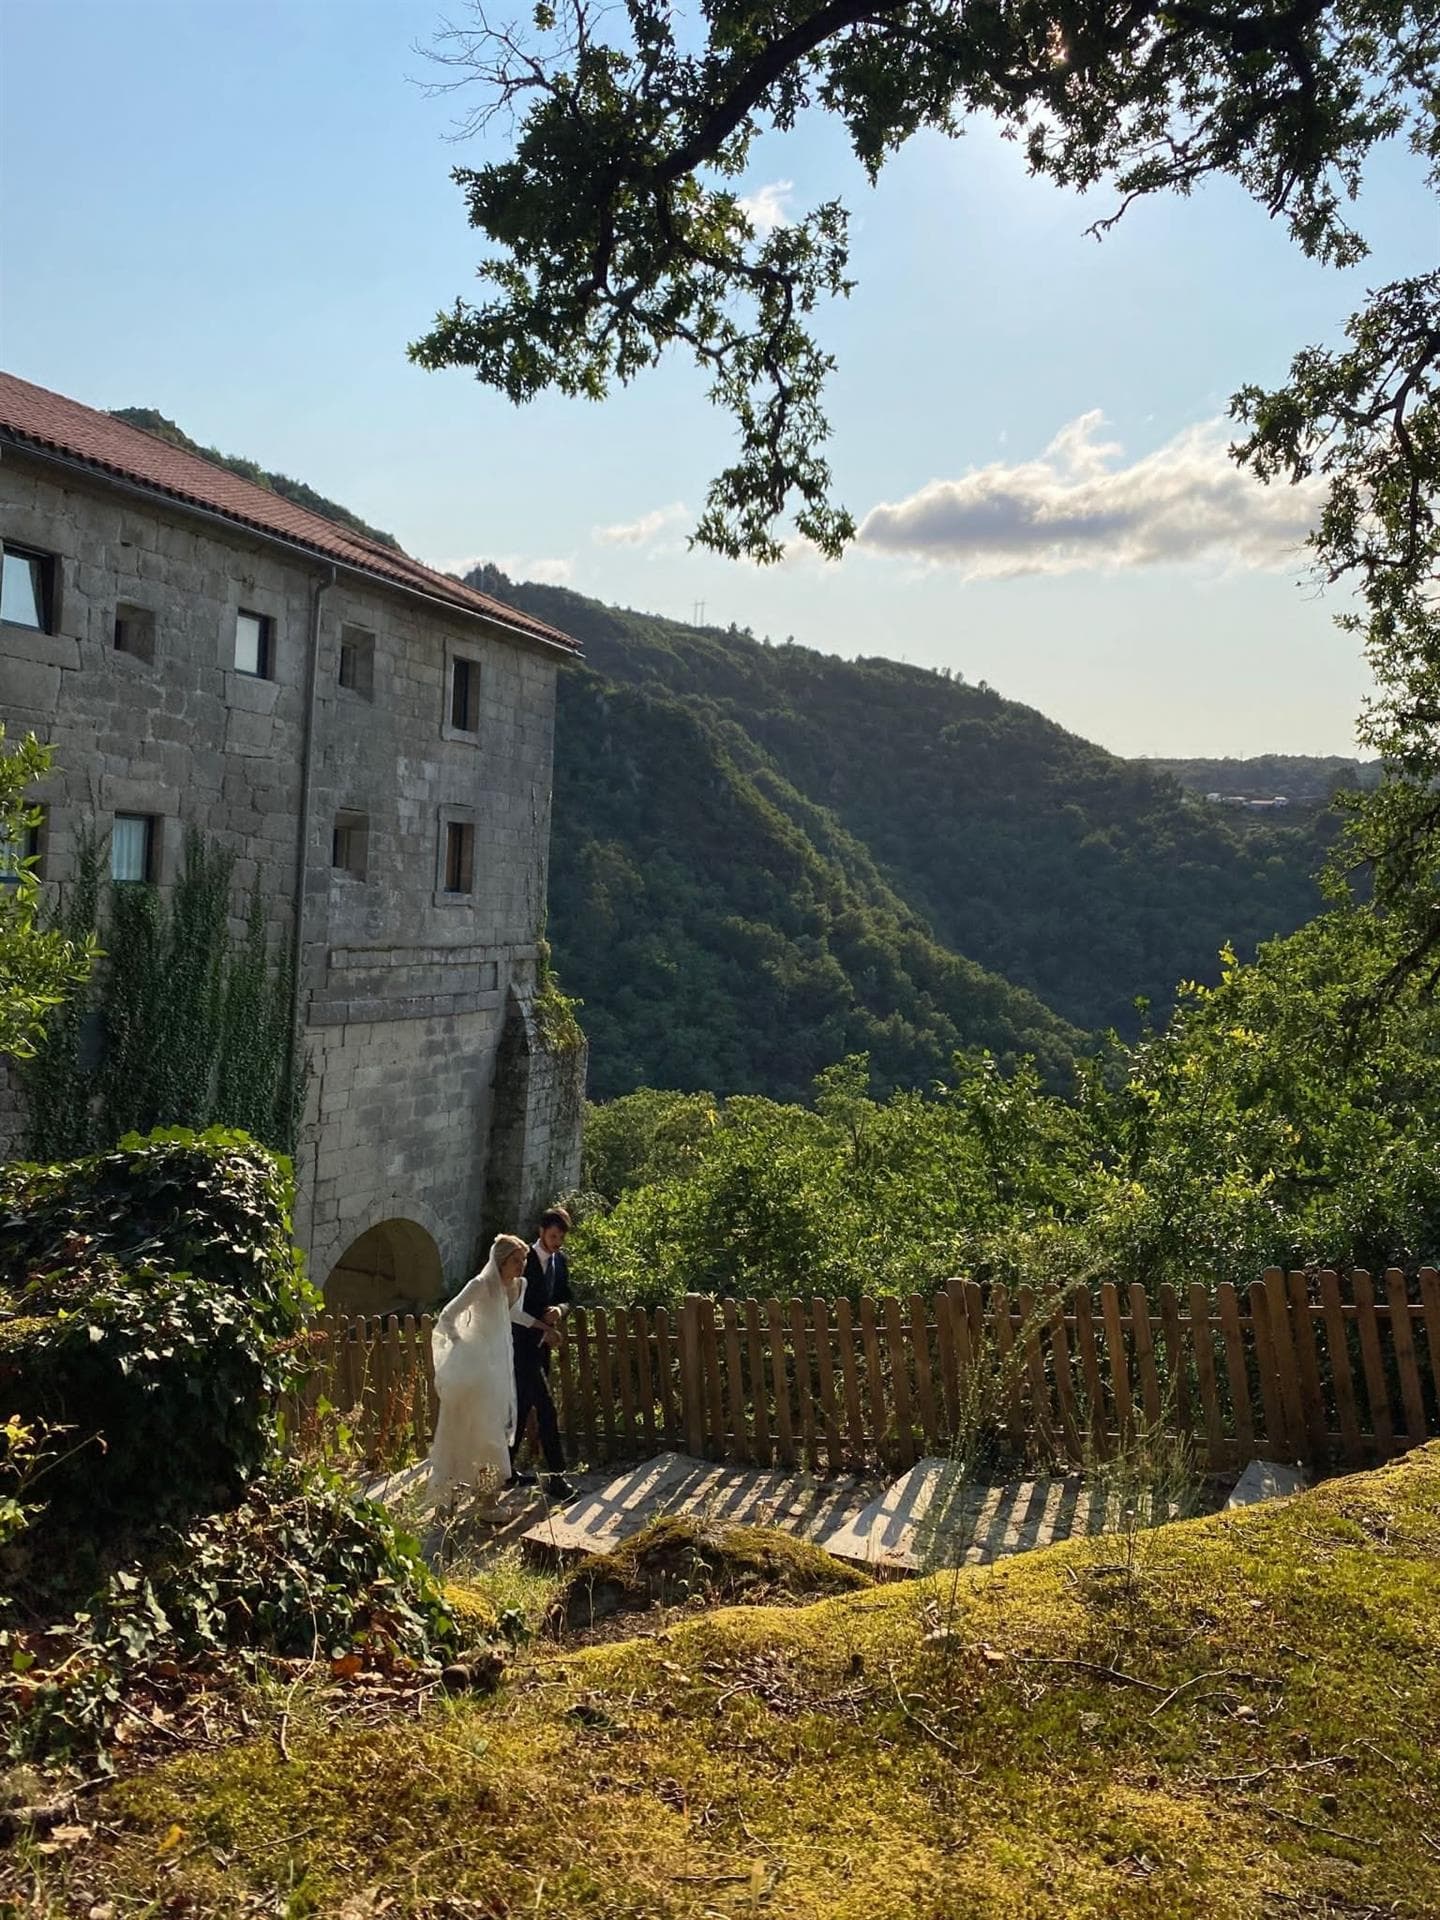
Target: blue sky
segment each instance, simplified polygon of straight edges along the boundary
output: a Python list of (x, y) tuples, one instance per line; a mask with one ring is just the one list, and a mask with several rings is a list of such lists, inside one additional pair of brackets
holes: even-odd
[(0, 216), (4, 238), (0, 355), (8, 369), (96, 406), (154, 405), (197, 437), (308, 480), (444, 566), (490, 557), (518, 576), (556, 578), (604, 598), (684, 617), (703, 600), (707, 618), (849, 654), (882, 653), (957, 669), (1124, 753), (1348, 752), (1366, 677), (1353, 642), (1330, 625), (1337, 603), (1296, 587), (1307, 502), (1254, 489), (1227, 471), (1219, 422), (1237, 385), (1280, 378), (1297, 346), (1334, 337), (1366, 287), (1430, 263), (1436, 209), (1406, 154), (1381, 155), (1361, 206), (1373, 257), (1345, 275), (1307, 264), (1261, 213), (1228, 187), (1134, 209), (1102, 245), (1083, 231), (1110, 201), (1083, 201), (1026, 179), (1019, 157), (983, 127), (957, 142), (915, 140), (871, 191), (828, 125), (762, 143), (748, 187), (783, 213), (843, 192), (853, 211), (855, 293), (820, 322), (837, 356), (831, 454), (841, 495), (864, 525), (864, 543), (836, 568), (803, 556), (768, 571), (685, 551), (684, 534), (731, 442), (690, 367), (676, 362), (602, 405), (547, 399), (519, 412), (462, 374), (423, 374), (404, 355), (436, 309), (469, 289), (478, 248), (447, 172), (481, 150), (449, 141), (458, 103), (427, 95), (424, 54), (444, 7), (428, 0), (0, 0)]

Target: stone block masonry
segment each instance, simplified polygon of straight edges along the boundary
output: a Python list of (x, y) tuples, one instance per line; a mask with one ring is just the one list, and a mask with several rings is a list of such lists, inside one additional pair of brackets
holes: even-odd
[[(472, 1270), (493, 1227), (532, 1232), (535, 1213), (577, 1177), (584, 1055), (549, 1059), (529, 1011), (545, 903), (556, 673), (565, 649), (470, 612), (428, 600), (164, 497), (6, 445), (0, 475), (5, 545), (44, 556), (51, 576), (49, 631), (0, 623), (0, 714), (11, 734), (32, 731), (55, 746), (55, 769), (45, 788), (40, 872), (52, 897), (72, 884), (78, 835), (111, 833), (117, 813), (148, 820), (153, 880), (164, 889), (176, 880), (187, 826), (198, 826), (235, 857), (237, 886), (259, 888), (274, 950), (293, 938), (297, 876), (304, 871), (299, 1014), (309, 1085), (297, 1163), (297, 1234), (331, 1305), (344, 1312), (427, 1306)], [(258, 615), (268, 655), (258, 675), (237, 668), (237, 624)], [(15, 1150), (24, 1126), (12, 1081), (0, 1086), (0, 1147)], [(302, 825), (312, 633), (315, 644), (309, 807)], [(456, 666), (479, 679), (469, 714), (457, 707)], [(117, 644), (117, 618), (149, 637), (143, 649)]]

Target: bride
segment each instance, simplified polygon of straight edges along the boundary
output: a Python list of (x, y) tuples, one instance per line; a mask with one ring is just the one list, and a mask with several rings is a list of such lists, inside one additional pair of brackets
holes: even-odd
[(431, 1334), (434, 1376), (441, 1406), (429, 1458), (429, 1499), (434, 1504), (453, 1498), (458, 1489), (503, 1483), (510, 1473), (510, 1448), (513, 1442), (518, 1407), (509, 1311), (520, 1295), (527, 1248), (515, 1235), (501, 1234), (493, 1241), (488, 1262), (440, 1312)]

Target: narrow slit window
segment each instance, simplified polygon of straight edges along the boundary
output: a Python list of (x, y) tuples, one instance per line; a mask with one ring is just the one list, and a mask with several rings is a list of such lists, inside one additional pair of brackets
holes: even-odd
[(332, 868), (362, 882), (366, 877), (368, 858), (368, 816), (357, 812), (346, 811), (336, 814), (332, 834)]
[(234, 666), (237, 671), (254, 677), (273, 678), (273, 622), (268, 616), (242, 609), (236, 615)]
[(116, 651), (125, 653), (146, 662), (153, 662), (155, 647), (155, 616), (151, 610), (122, 602), (116, 609), (113, 633), (113, 643)]
[(149, 883), (153, 877), (155, 833), (155, 817), (130, 814), (117, 814), (113, 822), (110, 847), (110, 867), (112, 880), (119, 883)]
[(337, 678), (339, 686), (367, 700), (373, 699), (373, 670), (375, 639), (374, 633), (355, 627), (342, 627)]
[(446, 823), (444, 891), (451, 894), (470, 894), (473, 889), (474, 824), (452, 821)]
[(459, 656), (452, 661), (451, 676), (450, 723), (455, 730), (468, 733), (479, 732), (480, 667), (478, 662)]
[(53, 607), (54, 560), (52, 556), (29, 550), (7, 546), (0, 554), (0, 621), (45, 632), (50, 631)]

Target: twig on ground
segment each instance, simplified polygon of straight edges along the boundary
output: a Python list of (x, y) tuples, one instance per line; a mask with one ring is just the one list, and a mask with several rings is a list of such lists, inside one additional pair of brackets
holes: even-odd
[[(888, 1670), (897, 1701), (904, 1716), (932, 1741), (946, 1751), (957, 1756), (962, 1756), (962, 1749), (913, 1710), (899, 1688), (892, 1663)], [(963, 1769), (968, 1776), (975, 1777), (980, 1769), (976, 1766)]]
[(1216, 1669), (1194, 1675), (1171, 1690), (1151, 1711), (1148, 1717), (1153, 1719), (1188, 1690), (1206, 1681), (1219, 1679), (1241, 1681), (1259, 1685), (1272, 1685), (1276, 1683), (1246, 1670), (1228, 1669)]
[(1291, 1812), (1266, 1803), (1261, 1803), (1261, 1811), (1274, 1817), (1289, 1821), (1304, 1829), (1335, 1838), (1360, 1847), (1377, 1848), (1380, 1842), (1311, 1821)]
[(1016, 1655), (1017, 1660), (1024, 1664), (1066, 1667), (1134, 1687), (1156, 1695), (1166, 1695), (1168, 1690), (1158, 1684), (1116, 1668), (1076, 1658)]

